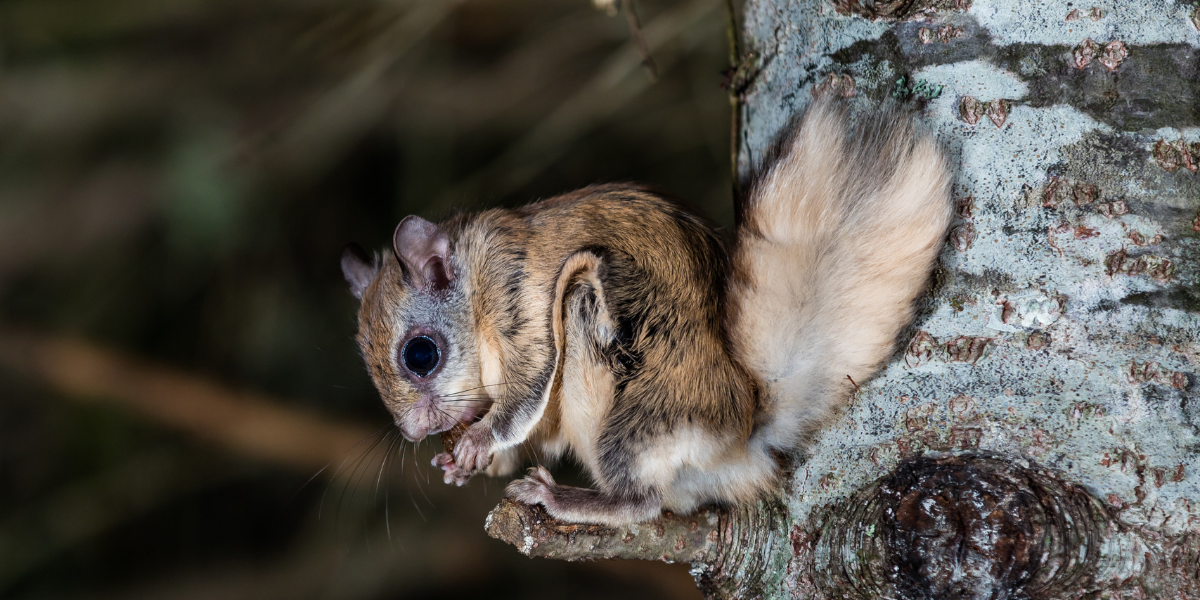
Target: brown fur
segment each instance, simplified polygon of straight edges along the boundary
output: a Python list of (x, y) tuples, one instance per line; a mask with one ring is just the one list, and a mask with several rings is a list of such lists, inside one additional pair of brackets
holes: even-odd
[[(352, 289), (361, 295), (359, 342), (373, 379), (404, 435), (414, 440), (478, 418), (451, 454), (436, 458), (448, 482), (462, 483), (479, 470), (502, 476), (516, 468), (521, 446), (533, 449), (546, 461), (569, 453), (592, 474), (596, 490), (558, 486), (543, 468), (509, 485), (509, 494), (520, 501), (542, 503), (553, 516), (570, 521), (622, 524), (653, 518), (663, 507), (682, 512), (711, 501), (744, 502), (770, 488), (776, 477), (775, 451), (795, 449), (846, 397), (845, 376), (864, 381), (887, 354), (927, 276), (948, 218), (947, 176), (935, 145), (915, 135), (906, 117), (876, 122), (851, 133), (843, 108), (819, 101), (758, 180), (741, 214), (736, 248), (731, 254), (711, 227), (647, 188), (625, 185), (594, 186), (514, 210), (491, 210), (455, 218), (436, 226), (416, 219), (397, 228), (396, 257), (369, 265), (349, 251), (342, 263)], [(436, 339), (442, 354), (438, 369), (423, 378), (408, 369), (400, 353), (413, 335)]]

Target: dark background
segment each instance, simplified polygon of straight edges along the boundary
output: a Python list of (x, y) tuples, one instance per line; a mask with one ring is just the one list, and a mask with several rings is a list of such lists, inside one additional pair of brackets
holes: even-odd
[[(670, 191), (723, 224), (731, 222), (728, 94), (719, 87), (728, 62), (727, 16), (720, 0), (640, 0), (635, 4), (659, 74), (653, 82), (632, 42), (627, 19), (583, 0), (0, 0), (0, 598), (696, 598), (686, 565), (631, 562), (567, 563), (527, 559), (483, 533), (484, 516), (500, 497), (504, 481), (475, 481), (463, 489), (446, 488), (428, 462), (437, 444), (399, 444), (353, 344), (355, 302), (341, 278), (337, 258), (347, 241), (383, 250), (397, 220), (412, 212), (434, 220), (452, 210), (523, 203), (595, 182), (637, 180)], [(284, 426), (293, 416), (309, 425), (300, 435)]]

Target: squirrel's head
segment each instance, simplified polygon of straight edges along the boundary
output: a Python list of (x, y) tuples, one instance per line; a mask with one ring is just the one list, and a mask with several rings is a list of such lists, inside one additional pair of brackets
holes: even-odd
[(341, 259), (342, 270), (353, 294), (360, 299), (358, 342), (372, 380), (404, 437), (412, 441), (450, 429), (457, 423), (470, 421), (486, 410), (489, 400), (478, 388), (480, 379), (476, 342), (467, 292), (454, 255), (453, 241), (442, 227), (411, 215), (400, 222), (393, 236), (393, 256), (373, 259), (355, 244), (346, 248)]

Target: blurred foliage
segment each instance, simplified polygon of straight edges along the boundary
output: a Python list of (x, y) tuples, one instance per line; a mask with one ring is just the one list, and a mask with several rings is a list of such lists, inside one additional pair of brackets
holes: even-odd
[[(179, 432), (113, 402), (84, 402), (11, 365), (0, 368), (0, 596), (16, 598), (409, 598), (696, 597), (683, 566), (618, 563), (575, 565), (525, 559), (482, 533), (483, 516), (499, 497), (503, 481), (475, 482), (463, 489), (445, 489), (431, 471), (428, 444), (403, 456), (361, 364), (353, 339), (355, 305), (337, 270), (340, 250), (350, 240), (383, 249), (395, 223), (409, 213), (435, 218), (454, 210), (523, 203), (600, 181), (635, 180), (659, 186), (727, 226), (731, 221), (728, 96), (718, 86), (729, 59), (722, 0), (637, 0), (637, 11), (659, 78), (648, 77), (625, 18), (599, 10), (588, 0), (260, 0), (0, 0), (0, 329), (71, 336), (229, 385), (271, 393), (289, 406), (380, 431), (319, 475), (254, 460)], [(365, 450), (376, 441), (396, 459), (382, 466)]]

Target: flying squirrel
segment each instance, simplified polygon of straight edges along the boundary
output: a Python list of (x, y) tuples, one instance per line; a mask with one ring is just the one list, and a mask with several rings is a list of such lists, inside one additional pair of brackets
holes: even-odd
[(477, 472), (503, 477), (516, 472), (528, 451), (547, 464), (569, 453), (595, 482), (592, 489), (559, 485), (542, 465), (508, 484), (506, 494), (564, 521), (619, 525), (648, 521), (665, 509), (685, 514), (706, 503), (748, 503), (776, 486), (782, 457), (801, 449), (891, 353), (896, 337), (912, 318), (914, 300), (923, 292), (951, 217), (950, 176), (938, 144), (897, 107), (881, 109), (852, 124), (845, 103), (825, 93), (788, 127), (771, 155), (757, 170), (738, 208), (735, 240), (727, 243), (710, 224), (646, 187), (622, 184), (593, 186), (514, 209), (494, 209), (452, 217), (438, 225), (411, 215), (395, 228), (392, 255), (371, 257), (353, 244), (342, 254), (342, 269), (353, 294), (360, 299), (358, 341), (371, 377), (402, 435), (411, 441), (466, 426), (460, 440), (433, 460), (447, 482), (462, 485)]

